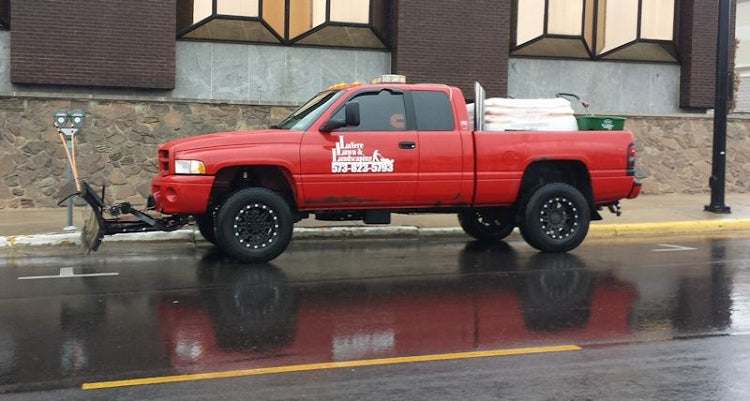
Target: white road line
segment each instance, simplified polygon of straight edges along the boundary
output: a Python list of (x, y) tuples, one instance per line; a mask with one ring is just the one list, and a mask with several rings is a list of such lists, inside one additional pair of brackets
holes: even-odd
[(680, 251), (696, 250), (697, 248), (668, 244), (660, 244), (658, 245), (664, 248), (654, 249), (652, 249), (652, 251), (657, 252)]
[(67, 278), (90, 277), (116, 276), (120, 274), (116, 272), (108, 273), (99, 273), (79, 274), (75, 274), (73, 267), (61, 267), (59, 275), (26, 276), (18, 277), (18, 280), (46, 279)]

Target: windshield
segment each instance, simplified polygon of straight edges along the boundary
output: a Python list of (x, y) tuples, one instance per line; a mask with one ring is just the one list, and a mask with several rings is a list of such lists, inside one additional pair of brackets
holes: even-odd
[(270, 128), (275, 128), (295, 130), (307, 130), (311, 124), (318, 119), (323, 112), (344, 92), (342, 91), (324, 91), (319, 93), (292, 113), (281, 122)]

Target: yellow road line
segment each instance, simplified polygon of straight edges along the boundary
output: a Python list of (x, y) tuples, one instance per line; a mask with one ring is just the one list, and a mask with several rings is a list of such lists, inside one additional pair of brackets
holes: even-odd
[(464, 359), (555, 352), (572, 351), (581, 350), (578, 345), (560, 345), (555, 346), (520, 348), (467, 352), (413, 356), (321, 363), (282, 366), (236, 370), (219, 372), (190, 374), (109, 381), (85, 383), (81, 386), (83, 390), (146, 385), (225, 378), (308, 371), (396, 364)]

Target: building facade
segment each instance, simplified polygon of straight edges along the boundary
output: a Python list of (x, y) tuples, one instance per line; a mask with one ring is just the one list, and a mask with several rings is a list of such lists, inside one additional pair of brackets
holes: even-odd
[[(642, 147), (644, 173), (656, 178), (651, 186), (646, 179), (646, 192), (707, 191), (708, 172), (700, 157), (710, 163), (710, 123), (704, 112), (713, 107), (718, 9), (716, 0), (435, 0), (144, 0), (133, 2), (110, 0), (0, 0), (0, 179), (0, 207), (43, 207), (55, 204), (49, 198), (65, 180), (64, 157), (52, 125), (52, 112), (59, 108), (81, 108), (89, 114), (80, 138), (79, 158), (84, 159), (84, 178), (111, 185), (111, 197), (136, 203), (147, 193), (157, 144), (168, 139), (211, 131), (260, 127), (277, 121), (288, 111), (323, 88), (339, 82), (366, 81), (383, 73), (405, 74), (409, 82), (437, 82), (460, 86), (469, 97), (475, 80), (482, 83), (490, 96), (551, 97), (560, 92), (576, 93), (590, 102), (592, 111), (632, 116), (630, 128), (641, 127), (651, 132), (636, 132)], [(748, 184), (739, 162), (728, 170), (728, 191), (747, 191)], [(667, 136), (679, 144), (675, 149), (662, 144)], [(744, 122), (733, 120), (732, 124), (744, 128)], [(686, 171), (691, 177), (677, 178)]]

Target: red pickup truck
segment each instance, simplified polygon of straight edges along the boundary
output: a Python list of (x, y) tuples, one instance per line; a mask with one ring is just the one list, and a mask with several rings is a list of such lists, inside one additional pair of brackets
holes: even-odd
[[(118, 232), (174, 229), (184, 223), (187, 216), (193, 215), (203, 236), (236, 259), (247, 262), (266, 262), (280, 255), (290, 243), (294, 223), (313, 214), (320, 220), (360, 220), (372, 224), (390, 224), (390, 213), (456, 213), (465, 232), (478, 240), (497, 241), (509, 235), (516, 226), (528, 244), (542, 251), (563, 252), (576, 248), (586, 236), (590, 220), (602, 219), (597, 211), (606, 206), (619, 214), (619, 199), (637, 197), (641, 184), (635, 179), (635, 148), (630, 131), (572, 131), (562, 132), (473, 130), (461, 90), (447, 85), (427, 84), (382, 83), (339, 85), (320, 92), (277, 125), (268, 129), (208, 134), (178, 139), (162, 144), (158, 150), (159, 175), (153, 178), (151, 208), (174, 219), (146, 222), (150, 227), (123, 228), (100, 218), (99, 237)], [(484, 97), (481, 88), (475, 95), (479, 111)], [(130, 212), (129, 204), (121, 211)]]
[(161, 145), (158, 151), (159, 174), (151, 184), (156, 210), (166, 214), (194, 215), (203, 236), (237, 259), (252, 262), (270, 261), (284, 251), (291, 239), (293, 224), (312, 213), (320, 220), (362, 220), (366, 223), (389, 224), (391, 213), (457, 213), (466, 234), (481, 240), (498, 240), (508, 236), (516, 225), (527, 242), (541, 251), (568, 251), (579, 245), (587, 234), (590, 219), (601, 219), (597, 211), (603, 206), (616, 207), (619, 199), (637, 197), (641, 188), (634, 175), (635, 148), (632, 134), (625, 131), (532, 132), (524, 131), (489, 132), (472, 130), (463, 94), (458, 88), (440, 84), (394, 84), (342, 85), (318, 93), (279, 124), (265, 130), (219, 133), (178, 139)]

